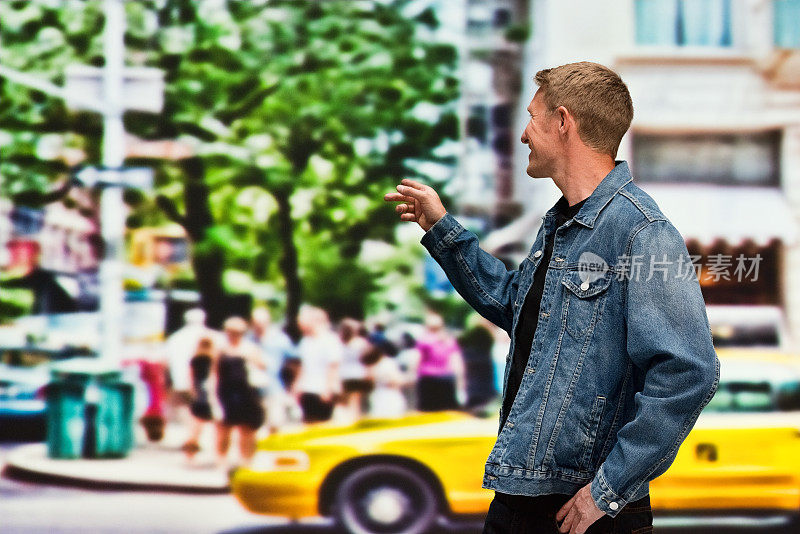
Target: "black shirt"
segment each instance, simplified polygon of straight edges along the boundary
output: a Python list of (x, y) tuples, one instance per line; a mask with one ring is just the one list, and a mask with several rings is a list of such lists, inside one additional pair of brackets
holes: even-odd
[[(555, 232), (554, 230), (547, 238), (539, 265), (534, 276), (532, 285), (525, 298), (515, 333), (515, 347), (508, 379), (506, 395), (503, 405), (503, 419), (500, 429), (504, 425), (512, 404), (519, 388), (529, 357), (535, 332), (537, 327), (541, 298), (543, 293), (547, 268), (552, 254)], [(557, 208), (555, 226), (557, 228), (577, 214), (586, 199), (572, 206), (568, 206), (566, 198), (562, 196), (556, 204)]]

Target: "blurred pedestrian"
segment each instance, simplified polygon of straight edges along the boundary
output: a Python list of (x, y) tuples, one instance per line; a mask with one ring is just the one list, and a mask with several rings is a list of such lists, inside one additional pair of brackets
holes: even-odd
[(319, 308), (303, 305), (298, 316), (298, 324), (303, 335), (298, 347), (298, 354), (301, 362), (299, 373), (292, 390), (298, 399), (303, 413), (303, 422), (308, 423), (326, 421), (332, 417), (335, 399), (341, 392), (341, 382), (338, 371), (342, 360), (342, 344), (337, 335), (332, 331), (327, 313)]
[(222, 466), (226, 465), (232, 430), (237, 429), (241, 460), (244, 465), (248, 465), (255, 452), (256, 446), (256, 432), (264, 422), (265, 416), (259, 391), (250, 381), (248, 368), (265, 369), (259, 349), (254, 343), (245, 339), (248, 323), (240, 317), (231, 317), (224, 322), (225, 342), (220, 348), (216, 369), (217, 373), (217, 396), (222, 409), (222, 420), (217, 423), (217, 446), (218, 460)]
[[(210, 337), (218, 341), (222, 336), (220, 332), (209, 328), (205, 325), (206, 315), (205, 311), (199, 308), (193, 308), (186, 311), (183, 316), (184, 325), (169, 336), (165, 343), (165, 350), (167, 366), (165, 370), (167, 374), (164, 380), (167, 386), (166, 399), (166, 408), (164, 421), (190, 427), (194, 424), (194, 419), (190, 412), (190, 405), (193, 399), (190, 361), (195, 354), (200, 339), (204, 337)], [(158, 418), (150, 418), (143, 422), (146, 428), (151, 427), (148, 431), (152, 431), (157, 428)]]
[(417, 347), (420, 352), (420, 361), (417, 370), (418, 379), (417, 386), (417, 408), (421, 411), (432, 411), (456, 409), (460, 406), (458, 396), (464, 396), (464, 367), (461, 352), (454, 338), (446, 331), (443, 318), (439, 315), (434, 313), (429, 313), (425, 321), (426, 331), (417, 343)]
[(492, 351), (494, 339), (491, 329), (487, 325), (488, 321), (478, 316), (478, 319), (457, 338), (457, 342), (461, 349), (465, 366), (466, 390), (467, 397), (465, 407), (469, 409), (482, 407), (496, 398), (497, 392), (495, 388), (494, 367), (492, 359)]
[(416, 340), (412, 334), (408, 332), (404, 332), (401, 336), (399, 347), (399, 351), (396, 358), (400, 370), (404, 378), (401, 390), (406, 400), (408, 409), (417, 409), (416, 380), (417, 382), (417, 371), (420, 360), (420, 352), (416, 345)]
[(193, 398), (190, 404), (190, 411), (193, 417), (188, 438), (182, 449), (190, 459), (200, 450), (199, 441), (206, 423), (211, 422), (216, 413), (217, 419), (221, 415), (216, 393), (216, 376), (217, 354), (213, 338), (204, 335), (199, 341), (195, 354), (191, 359), (189, 364), (191, 377)]
[(388, 418), (401, 416), (407, 411), (407, 404), (401, 388), (407, 382), (398, 364), (396, 357), (377, 350), (377, 361), (368, 368), (374, 387), (369, 397), (369, 416), (374, 417)]
[(340, 370), (340, 377), (342, 381), (343, 397), (343, 403), (352, 418), (358, 418), (362, 416), (362, 406), (366, 396), (372, 389), (373, 385), (368, 375), (368, 371), (364, 360), (371, 348), (369, 341), (363, 336), (361, 323), (351, 318), (344, 318), (339, 325), (339, 336), (342, 343), (343, 355)]
[(189, 362), (194, 355), (201, 337), (213, 337), (219, 334), (205, 325), (206, 314), (202, 309), (194, 308), (184, 312), (184, 326), (171, 334), (166, 341), (166, 349), (169, 371), (169, 381), (174, 405), (188, 405), (192, 398), (192, 381)]
[(368, 341), (380, 351), (384, 354), (394, 356), (397, 354), (398, 350), (397, 346), (386, 336), (386, 324), (382, 319), (374, 322), (372, 331), (368, 336)]
[(265, 402), (267, 427), (270, 433), (276, 432), (285, 425), (289, 414), (294, 404), (280, 377), (281, 371), (289, 360), (295, 356), (296, 348), (286, 333), (272, 323), (268, 308), (258, 307), (252, 311), (251, 330), (249, 339), (258, 345), (262, 352), (263, 360), (266, 370), (266, 382), (260, 393)]

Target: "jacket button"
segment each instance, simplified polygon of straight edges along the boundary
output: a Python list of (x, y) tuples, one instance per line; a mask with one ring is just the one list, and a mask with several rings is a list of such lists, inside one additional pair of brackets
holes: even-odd
[(613, 501), (609, 503), (609, 508), (614, 511), (618, 510), (619, 506), (617, 502), (613, 502)]
[(542, 255), (542, 251), (540, 250), (538, 250), (532, 255), (536, 258), (540, 257)]
[(586, 290), (589, 288), (589, 283), (585, 281), (580, 285), (580, 289), (585, 291)]

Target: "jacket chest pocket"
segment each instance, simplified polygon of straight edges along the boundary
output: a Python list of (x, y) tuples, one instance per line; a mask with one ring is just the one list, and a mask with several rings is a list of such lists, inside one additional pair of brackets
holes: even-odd
[(566, 271), (562, 279), (562, 283), (565, 287), (563, 306), (563, 318), (568, 333), (577, 340), (581, 340), (592, 331), (599, 320), (602, 309), (602, 305), (612, 281), (613, 272), (607, 270), (600, 278), (592, 279), (586, 271)]

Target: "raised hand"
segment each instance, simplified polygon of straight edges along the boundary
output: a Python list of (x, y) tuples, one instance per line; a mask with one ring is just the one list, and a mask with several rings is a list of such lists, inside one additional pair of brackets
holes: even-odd
[(424, 231), (428, 231), (433, 225), (447, 213), (437, 193), (433, 188), (409, 179), (403, 179), (397, 187), (397, 193), (389, 193), (384, 196), (384, 201), (392, 201), (401, 202), (395, 209), (402, 221), (417, 222)]

